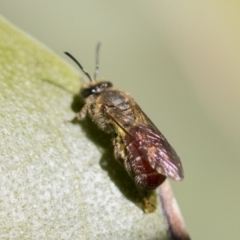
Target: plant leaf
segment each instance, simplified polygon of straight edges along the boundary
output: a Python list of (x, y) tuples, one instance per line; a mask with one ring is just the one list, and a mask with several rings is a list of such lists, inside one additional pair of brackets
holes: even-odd
[(51, 239), (168, 239), (168, 225), (160, 204), (154, 213), (146, 214), (137, 205), (138, 199), (136, 190), (131, 180), (113, 158), (111, 143), (109, 137), (98, 130), (88, 119), (79, 124), (67, 123), (63, 121), (73, 118), (75, 112), (81, 105), (75, 95), (80, 87), (81, 83), (77, 74), (54, 54), (39, 43), (9, 24), (6, 20), (0, 18), (0, 104), (1, 108), (0, 119), (0, 132), (1, 136), (0, 149), (0, 239), (7, 239)]

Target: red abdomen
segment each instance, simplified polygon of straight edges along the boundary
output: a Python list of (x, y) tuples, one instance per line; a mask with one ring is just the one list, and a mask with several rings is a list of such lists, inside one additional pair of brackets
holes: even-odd
[(149, 156), (147, 151), (144, 149), (148, 146), (146, 146), (142, 143), (145, 142), (138, 141), (134, 137), (134, 131), (131, 132), (131, 136), (125, 136), (127, 155), (127, 159), (125, 165), (126, 168), (129, 174), (134, 180), (138, 188), (143, 189), (147, 189), (149, 190), (157, 188), (166, 178), (165, 176), (159, 173), (156, 169), (152, 168), (152, 167), (150, 163), (150, 158), (154, 157), (153, 156)]

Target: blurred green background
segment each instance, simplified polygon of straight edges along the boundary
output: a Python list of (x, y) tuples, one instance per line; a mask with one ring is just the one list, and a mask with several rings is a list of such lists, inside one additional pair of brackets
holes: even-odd
[(147, 1), (143, 0), (127, 1), (109, 1), (105, 0), (91, 1), (62, 1), (0, 0), (0, 13), (13, 23), (43, 43), (71, 64), (62, 51), (70, 51), (91, 74), (95, 64), (94, 56), (96, 41), (101, 40), (103, 44), (100, 55), (100, 70), (99, 77), (105, 77), (113, 82), (115, 86), (130, 93), (172, 144), (182, 159), (185, 172), (185, 180), (181, 183), (171, 183), (192, 239), (206, 240), (219, 239), (238, 240), (240, 233), (240, 148), (239, 144), (240, 128), (240, 1)]

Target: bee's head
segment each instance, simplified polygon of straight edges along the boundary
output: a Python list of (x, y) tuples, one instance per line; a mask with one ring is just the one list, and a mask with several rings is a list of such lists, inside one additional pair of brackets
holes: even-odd
[(108, 81), (95, 81), (84, 85), (82, 89), (80, 90), (80, 94), (83, 98), (87, 98), (89, 96), (93, 94), (98, 94), (102, 92), (108, 88), (112, 87), (112, 83)]
[(92, 81), (92, 79), (88, 72), (84, 70), (84, 69), (80, 63), (69, 53), (68, 52), (64, 52), (67, 56), (71, 58), (80, 68), (90, 81), (90, 83), (85, 84), (81, 90), (80, 89), (80, 94), (83, 98), (87, 98), (89, 96), (93, 94), (98, 94), (102, 92), (108, 88), (112, 87), (112, 83), (108, 81), (96, 81), (99, 68), (99, 58), (98, 60), (99, 55), (99, 51), (101, 43), (99, 41), (96, 48), (96, 65), (94, 73), (94, 81)]

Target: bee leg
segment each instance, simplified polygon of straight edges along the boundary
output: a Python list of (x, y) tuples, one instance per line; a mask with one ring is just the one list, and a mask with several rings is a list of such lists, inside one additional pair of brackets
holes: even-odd
[(87, 104), (85, 104), (81, 110), (81, 111), (76, 114), (74, 118), (74, 119), (80, 121), (78, 120), (83, 120), (86, 116), (88, 111), (89, 105)]
[(122, 164), (123, 164), (125, 157), (126, 159), (125, 155), (124, 146), (121, 138), (116, 132), (115, 135), (113, 139), (114, 152), (114, 156), (116, 160), (120, 162)]
[(142, 198), (142, 207), (144, 212), (146, 213), (150, 213), (154, 211), (155, 211), (157, 204), (157, 199), (155, 191), (141, 190), (140, 189), (140, 194)]
[(145, 196), (143, 199), (143, 211), (146, 213), (150, 213), (155, 211), (156, 207), (156, 206), (149, 201)]
[(89, 107), (88, 104), (85, 104), (81, 110), (81, 111), (76, 114), (71, 120), (64, 120), (64, 123), (70, 123), (68, 122), (74, 123), (80, 120), (82, 120), (86, 117), (88, 110)]

